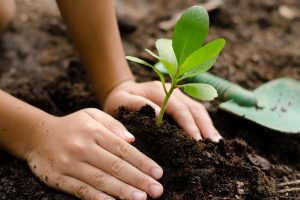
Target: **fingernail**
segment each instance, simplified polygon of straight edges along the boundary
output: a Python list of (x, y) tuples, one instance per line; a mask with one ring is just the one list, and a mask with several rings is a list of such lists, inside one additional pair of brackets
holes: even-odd
[(147, 195), (145, 193), (137, 191), (136, 191), (132, 193), (132, 196), (133, 200), (146, 200), (147, 199)]
[(160, 108), (157, 108), (156, 106), (155, 111), (155, 115), (158, 116), (159, 116), (160, 112)]
[(163, 187), (160, 185), (156, 184), (152, 184), (150, 187), (150, 193), (153, 198), (159, 197), (162, 193), (163, 191)]
[(193, 128), (188, 132), (190, 132), (190, 136), (192, 136), (192, 138), (193, 138), (197, 141), (201, 140), (202, 138), (200, 131), (198, 128), (199, 127), (194, 126), (190, 127)]
[(154, 177), (152, 178), (159, 179), (161, 178), (163, 174), (163, 170), (162, 169), (158, 167), (154, 167), (151, 172), (152, 176)]
[(135, 138), (131, 133), (126, 130), (122, 132), (124, 137), (131, 140), (134, 140)]
[(195, 137), (194, 137), (196, 141), (199, 141), (203, 138), (199, 135), (201, 134), (197, 135), (199, 134), (195, 135)]
[(218, 133), (217, 132), (215, 137), (217, 142), (219, 142), (223, 137)]
[(215, 132), (211, 139), (213, 140), (211, 141), (218, 142), (222, 139), (222, 136), (217, 132)]

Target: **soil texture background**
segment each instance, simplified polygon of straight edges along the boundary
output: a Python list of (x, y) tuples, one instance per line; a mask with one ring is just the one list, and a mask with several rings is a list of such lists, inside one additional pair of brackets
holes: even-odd
[[(196, 142), (184, 136), (173, 120), (167, 117), (159, 130), (154, 124), (154, 115), (152, 109), (146, 106), (139, 111), (129, 111), (125, 108), (121, 108), (115, 117), (121, 121), (136, 137), (135, 146), (159, 163), (164, 169), (164, 176), (161, 181), (165, 188), (165, 193), (160, 199), (168, 200), (225, 199), (300, 199), (300, 192), (282, 192), (283, 189), (288, 189), (293, 186), (279, 187), (278, 184), (300, 179), (300, 136), (275, 132), (229, 114), (218, 109), (218, 100), (205, 104), (216, 126), (225, 139), (217, 144), (210, 141)], [(38, 7), (30, 6), (34, 1), (18, 1), (18, 13), (12, 24), (0, 40), (0, 88), (17, 97), (52, 114), (63, 115), (88, 107), (99, 107), (86, 74), (67, 35), (66, 29), (56, 12), (44, 12)], [(249, 89), (253, 89), (274, 78), (286, 76), (300, 81), (300, 17), (287, 18), (286, 12), (300, 13), (300, 0), (224, 0), (224, 4), (218, 9), (210, 12), (211, 26), (208, 40), (223, 36), (228, 42), (212, 72)], [(128, 0), (128, 4), (117, 3), (120, 30), (127, 55), (135, 55), (154, 63), (153, 59), (143, 52), (144, 47), (154, 50), (154, 41), (158, 38), (171, 38), (171, 30), (165, 30), (160, 27), (159, 23), (168, 20), (177, 12), (192, 5), (205, 2), (193, 0), (151, 1), (146, 0), (135, 3)], [(47, 188), (34, 177), (25, 163), (1, 152), (0, 157), (0, 200), (69, 200), (77, 198)], [(134, 64), (130, 65), (138, 82), (157, 79), (154, 73), (143, 67)], [(137, 10), (134, 15), (130, 10)]]

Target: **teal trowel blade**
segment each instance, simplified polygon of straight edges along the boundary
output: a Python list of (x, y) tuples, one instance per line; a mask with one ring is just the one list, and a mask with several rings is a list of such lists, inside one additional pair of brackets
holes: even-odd
[(281, 132), (292, 133), (300, 133), (300, 82), (287, 78), (281, 78), (269, 82), (262, 85), (253, 91), (258, 103), (256, 107), (247, 107), (241, 106), (236, 103), (232, 100), (225, 102), (220, 104), (220, 108), (234, 114), (255, 122), (264, 126)]

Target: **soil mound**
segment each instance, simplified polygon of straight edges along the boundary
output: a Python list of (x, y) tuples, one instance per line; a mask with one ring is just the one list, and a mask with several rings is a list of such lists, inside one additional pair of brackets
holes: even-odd
[(164, 176), (161, 181), (165, 188), (164, 196), (160, 199), (184, 200), (222, 198), (237, 199), (260, 199), (276, 197), (276, 177), (274, 171), (275, 167), (268, 161), (264, 158), (260, 156), (243, 140), (239, 139), (227, 140), (223, 140), (217, 143), (208, 140), (197, 142), (190, 138), (185, 136), (183, 132), (175, 124), (164, 121), (160, 128), (155, 125), (154, 112), (151, 107), (145, 106), (138, 112), (131, 112), (121, 107), (116, 118), (121, 121), (136, 138), (135, 146), (160, 164), (164, 170)]

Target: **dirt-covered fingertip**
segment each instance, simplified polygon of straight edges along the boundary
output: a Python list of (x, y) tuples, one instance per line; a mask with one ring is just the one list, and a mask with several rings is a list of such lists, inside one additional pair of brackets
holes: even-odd
[(223, 138), (217, 130), (213, 135), (212, 141), (213, 140), (215, 142), (219, 142), (222, 138), (223, 140)]
[(154, 107), (155, 115), (158, 117), (159, 116), (161, 108), (156, 106)]
[(187, 135), (188, 135), (197, 141), (199, 141), (203, 139), (203, 138), (200, 131), (199, 132), (198, 128), (195, 127), (194, 129), (190, 129), (188, 133), (187, 131)]
[(197, 141), (198, 141), (202, 140), (202, 136), (199, 134), (201, 133), (197, 134), (196, 134), (192, 137)]

